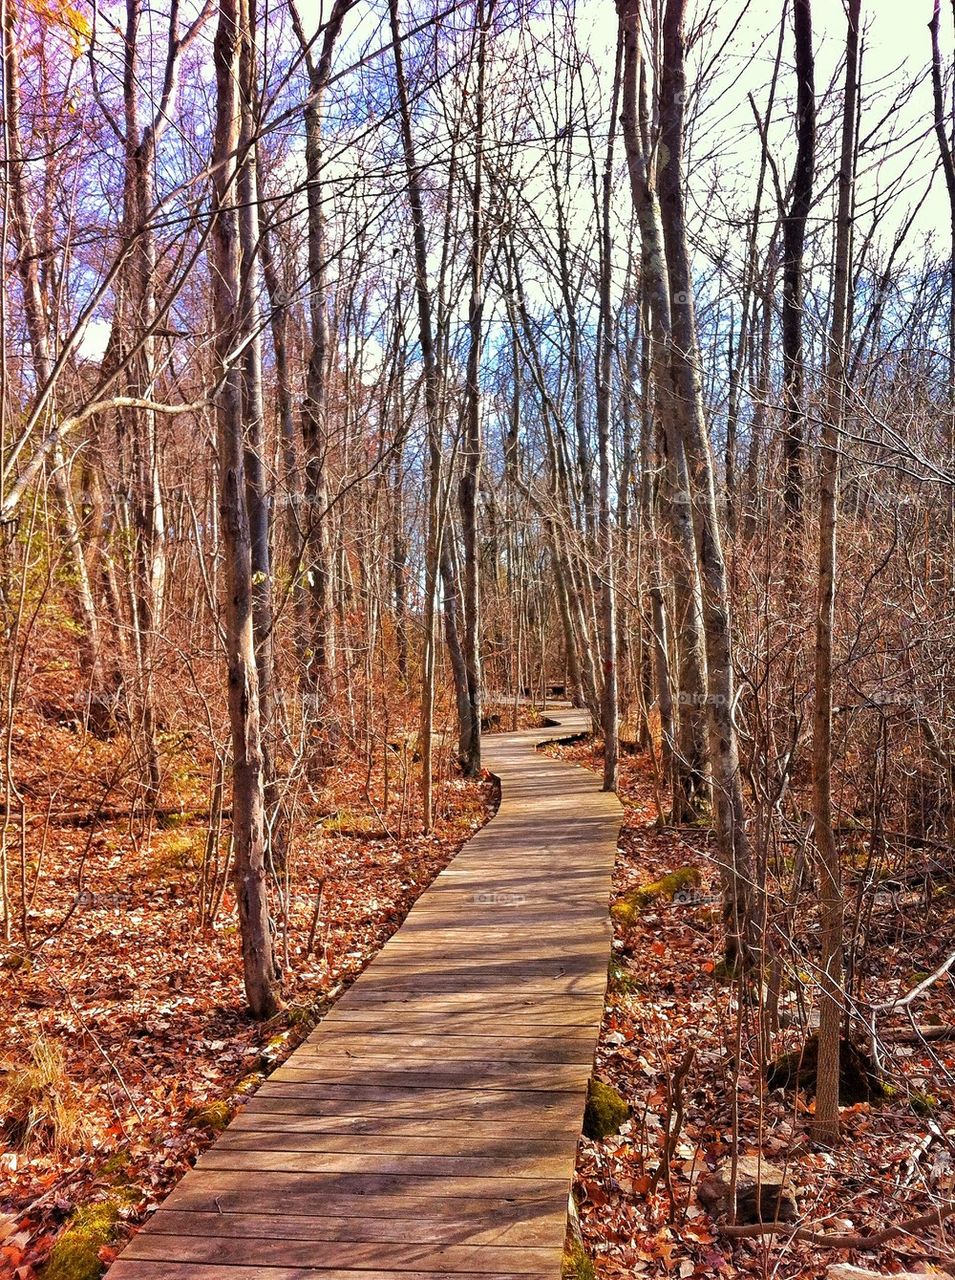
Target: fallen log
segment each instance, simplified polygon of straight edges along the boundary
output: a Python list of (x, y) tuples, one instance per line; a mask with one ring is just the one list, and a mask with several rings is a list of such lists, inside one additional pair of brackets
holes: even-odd
[(749, 1238), (767, 1235), (784, 1235), (788, 1238), (817, 1247), (844, 1250), (873, 1250), (898, 1237), (934, 1228), (940, 1228), (945, 1220), (955, 1212), (955, 1201), (949, 1201), (926, 1213), (903, 1221), (878, 1232), (847, 1234), (816, 1232), (806, 1228), (795, 1228), (783, 1222), (768, 1222), (742, 1226), (724, 1225), (718, 1227), (724, 1235), (732, 1239)]
[(923, 1042), (940, 1042), (955, 1041), (955, 1026), (929, 1024), (918, 1026), (914, 1028), (901, 1028), (880, 1030), (881, 1041), (899, 1044), (917, 1044)]

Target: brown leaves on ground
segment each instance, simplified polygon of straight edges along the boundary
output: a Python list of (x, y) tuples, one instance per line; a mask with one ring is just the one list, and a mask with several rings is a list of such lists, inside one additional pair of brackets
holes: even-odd
[[(699, 828), (659, 829), (648, 759), (628, 756), (622, 760), (620, 793), (626, 808), (614, 885), (615, 899), (682, 866), (697, 865), (704, 874), (699, 892), (651, 902), (630, 927), (617, 922), (607, 1006), (597, 1057), (597, 1071), (630, 1101), (635, 1118), (617, 1134), (600, 1143), (582, 1140), (575, 1184), (584, 1240), (601, 1280), (628, 1280), (636, 1276), (712, 1277), (755, 1276), (793, 1280), (822, 1276), (833, 1261), (856, 1261), (884, 1272), (952, 1261), (953, 1255), (936, 1230), (896, 1240), (877, 1251), (856, 1254), (817, 1249), (784, 1236), (730, 1242), (696, 1199), (697, 1182), (726, 1164), (732, 1153), (735, 1103), (741, 1155), (761, 1155), (787, 1171), (798, 1197), (800, 1224), (829, 1234), (876, 1231), (917, 1214), (950, 1195), (955, 1170), (950, 1090), (936, 1087), (937, 1103), (931, 1118), (914, 1113), (905, 1085), (924, 1090), (926, 1077), (950, 1079), (955, 1051), (949, 1044), (937, 1044), (938, 1063), (917, 1050), (893, 1056), (900, 1091), (882, 1105), (862, 1104), (842, 1109), (845, 1140), (835, 1153), (812, 1148), (806, 1125), (814, 1104), (806, 1095), (766, 1091), (757, 1025), (758, 996), (740, 1010), (735, 985), (718, 982), (720, 953), (719, 892), (709, 833)], [(914, 969), (929, 969), (939, 953), (938, 927), (928, 931), (920, 918), (907, 923), (889, 911), (874, 922), (885, 938), (865, 988), (876, 1000), (903, 984)], [(673, 1082), (690, 1047), (694, 1053), (681, 1098), (685, 1113), (676, 1132)], [(564, 757), (599, 769), (599, 747), (587, 742), (559, 749)], [(773, 1050), (792, 1047), (794, 1031), (773, 1041)], [(951, 930), (951, 902), (946, 898), (944, 927)]]

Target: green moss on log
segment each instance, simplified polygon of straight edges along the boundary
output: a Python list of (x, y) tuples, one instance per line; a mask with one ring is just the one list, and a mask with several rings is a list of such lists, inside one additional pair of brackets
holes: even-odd
[(641, 912), (653, 902), (659, 900), (672, 901), (677, 894), (692, 887), (699, 887), (702, 878), (700, 870), (693, 866), (685, 866), (665, 875), (655, 882), (640, 886), (620, 898), (611, 908), (611, 914), (617, 922), (627, 927), (634, 925)]
[(909, 1105), (915, 1114), (923, 1118), (932, 1117), (938, 1106), (938, 1098), (934, 1095), (918, 1090), (913, 1090), (909, 1096)]
[(631, 1117), (631, 1109), (621, 1094), (611, 1086), (593, 1078), (589, 1080), (587, 1101), (584, 1114), (583, 1131), (586, 1137), (599, 1141), (615, 1133)]

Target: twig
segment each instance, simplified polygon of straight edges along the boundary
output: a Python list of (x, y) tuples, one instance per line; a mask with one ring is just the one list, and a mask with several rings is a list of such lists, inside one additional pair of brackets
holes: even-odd
[(325, 887), (325, 881), (323, 877), (319, 885), (313, 914), (306, 947), (306, 957), (312, 954), (323, 903)]
[(671, 1161), (682, 1129), (684, 1114), (684, 1088), (686, 1079), (694, 1060), (696, 1051), (695, 1046), (691, 1046), (686, 1052), (672, 1079), (672, 1083), (667, 1083), (667, 1111), (665, 1125), (665, 1140), (660, 1162), (651, 1177), (648, 1195), (652, 1195), (662, 1174), (665, 1180), (670, 1197), (671, 1215), (673, 1211), (673, 1190), (671, 1180)]
[(794, 1228), (789, 1224), (778, 1222), (760, 1223), (743, 1226), (723, 1226), (719, 1228), (726, 1237), (735, 1239), (759, 1237), (766, 1235), (784, 1235), (791, 1239), (818, 1247), (845, 1250), (873, 1250), (899, 1236), (912, 1234), (933, 1227), (940, 1227), (946, 1218), (955, 1213), (955, 1201), (949, 1201), (926, 1213), (886, 1228), (879, 1232), (863, 1234), (825, 1234), (802, 1228)]
[(955, 963), (955, 953), (952, 953), (936, 970), (903, 996), (884, 1003), (872, 1005), (870, 1010), (874, 1013), (890, 1012), (908, 1005), (948, 972)]

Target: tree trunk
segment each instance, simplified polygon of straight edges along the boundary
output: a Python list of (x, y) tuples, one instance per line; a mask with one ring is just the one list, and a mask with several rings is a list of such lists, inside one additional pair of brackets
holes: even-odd
[(660, 97), (661, 141), (669, 160), (659, 171), (662, 221), (673, 304), (673, 341), (669, 349), (674, 398), (694, 490), (694, 506), (699, 520), (698, 549), (707, 668), (707, 716), (709, 759), (712, 775), (717, 838), (720, 847), (727, 965), (751, 959), (754, 929), (754, 869), (746, 828), (737, 743), (731, 621), (711, 453), (705, 423), (688, 246), (685, 226), (683, 164), (683, 115), (686, 91), (683, 38), (684, 0), (668, 0), (663, 23), (663, 58)]
[[(949, 424), (948, 432), (949, 463), (951, 472), (955, 474), (955, 163), (946, 125), (939, 40), (940, 0), (935, 0), (930, 27), (932, 54), (931, 63), (936, 137), (949, 200), (950, 216), (950, 243), (947, 387)], [(955, 536), (955, 487), (949, 487), (949, 533)]]
[(267, 860), (272, 868), (284, 863), (284, 825), (281, 819), (275, 764), (278, 719), (275, 686), (273, 579), (271, 559), (271, 494), (265, 466), (266, 442), (262, 362), (261, 319), (258, 300), (258, 262), (261, 241), (256, 137), (258, 129), (254, 0), (248, 0), (249, 31), (240, 51), (241, 109), (239, 192), (240, 275), (243, 358), (243, 433), (245, 444), (245, 477), (251, 541), (253, 596), (253, 624), (258, 682), (267, 842)]
[(685, 443), (677, 427), (678, 404), (674, 398), (668, 356), (673, 344), (671, 293), (659, 206), (648, 165), (645, 132), (649, 112), (641, 82), (639, 13), (636, 4), (623, 0), (617, 5), (623, 30), (623, 89), (621, 118), (633, 201), (641, 231), (642, 247), (642, 276), (652, 331), (650, 369), (654, 391), (656, 414), (663, 427), (666, 462), (663, 504), (672, 541), (669, 564), (674, 590), (674, 611), (678, 677), (676, 743), (672, 758), (673, 822), (694, 821), (706, 794), (706, 752), (705, 733), (706, 669), (701, 591)]
[[(23, 294), (24, 313), (38, 392), (47, 386), (53, 374), (53, 360), (50, 346), (47, 315), (39, 269), (41, 258), (33, 230), (34, 222), (28, 203), (21, 127), (19, 62), (13, 5), (7, 4), (3, 14), (3, 56), (6, 126), (7, 173), (12, 215), (10, 223), (16, 250), (16, 266)], [(93, 592), (67, 478), (66, 463), (58, 445), (52, 460), (52, 478), (59, 505), (71, 564), (76, 580), (76, 596), (82, 628), (82, 657), (88, 680), (88, 707), (94, 708), (106, 692), (102, 663), (99, 625)]]
[[(699, 526), (695, 551), (701, 579), (707, 674), (706, 700), (709, 762), (713, 779), (715, 824), (720, 854), (727, 964), (732, 967), (751, 956), (755, 917), (753, 909), (753, 865), (746, 831), (734, 712), (734, 678), (727, 582), (720, 535), (713, 465), (705, 421), (684, 207), (683, 154), (683, 112), (686, 93), (683, 40), (684, 0), (668, 0), (663, 21), (663, 45), (659, 100), (662, 162), (658, 177), (665, 257), (657, 252), (653, 278), (647, 282), (655, 291), (655, 316), (666, 318), (668, 306), (672, 332), (664, 350), (669, 378), (668, 401), (687, 460), (691, 488), (689, 495)], [(641, 225), (653, 225), (653, 207), (645, 172), (641, 172), (642, 148), (634, 111), (640, 52), (639, 0), (617, 0), (625, 44), (625, 103), (632, 188)]]
[(477, 34), (474, 146), (474, 170), (471, 187), (470, 295), (468, 310), (469, 345), (466, 372), (466, 406), (462, 471), (459, 488), (464, 556), (463, 593), (464, 642), (463, 646), (468, 707), (468, 740), (461, 755), (466, 776), (476, 777), (481, 771), (482, 680), (480, 622), (480, 576), (477, 503), (482, 463), (482, 440), (480, 370), (483, 344), (485, 230), (483, 205), (485, 86), (487, 31), (495, 1), (477, 0), (476, 16)]
[(234, 875), (241, 934), (246, 995), (253, 1017), (270, 1018), (279, 1008), (266, 889), (266, 835), (258, 686), (253, 628), (253, 573), (243, 448), (242, 373), (232, 362), (240, 334), (241, 312), (240, 245), (236, 159), (240, 133), (239, 39), (249, 39), (248, 25), (235, 0), (221, 0), (214, 49), (217, 95), (213, 167), (212, 292), (219, 388), (216, 407), (220, 484), (225, 636), (228, 670), (228, 699), (233, 755), (232, 819), (235, 854)]
[(814, 700), (813, 707), (813, 807), (815, 842), (819, 854), (821, 914), (820, 1013), (816, 1108), (812, 1123), (813, 1138), (830, 1146), (838, 1143), (840, 1131), (839, 1104), (840, 1048), (844, 1012), (843, 967), (844, 899), (839, 855), (833, 830), (831, 786), (832, 762), (833, 642), (840, 448), (840, 435), (845, 419), (845, 381), (858, 96), (860, 0), (849, 0), (846, 48), (846, 71), (840, 158), (832, 314), (827, 375), (826, 411), (822, 427)]
[(807, 220), (812, 201), (815, 161), (815, 122), (814, 61), (812, 43), (811, 0), (793, 0), (797, 86), (797, 153), (792, 182), (792, 199), (783, 224), (783, 273), (782, 334), (786, 423), (784, 438), (784, 502), (788, 518), (796, 522), (803, 505), (804, 493), (805, 409), (804, 296), (803, 263)]
[(425, 832), (431, 829), (433, 818), (432, 748), (435, 681), (435, 625), (437, 586), (442, 551), (441, 482), (442, 407), (427, 270), (427, 247), (420, 173), (416, 160), (411, 120), (411, 110), (402, 54), (397, 0), (389, 0), (390, 22), (407, 186), (412, 225), (420, 342), (423, 362), (428, 433), (428, 482), (420, 729), (422, 814)]
[(611, 516), (611, 444), (612, 360), (614, 341), (611, 295), (612, 275), (612, 254), (611, 215), (615, 129), (620, 87), (622, 47), (618, 39), (612, 95), (612, 105), (602, 186), (600, 257), (597, 400), (596, 409), (599, 467), (599, 491), (597, 521), (597, 539), (600, 568), (600, 635), (602, 670), (601, 697), (601, 724), (604, 742), (603, 790), (616, 791), (618, 781), (619, 717), (614, 549)]
[(324, 209), (324, 167), (322, 117), (325, 93), (331, 72), (333, 52), (345, 18), (357, 0), (335, 0), (322, 32), (321, 50), (317, 63), (312, 58), (312, 45), (298, 21), (297, 10), (292, 9), (293, 23), (309, 73), (311, 91), (304, 109), (310, 340), (302, 421), (304, 453), (305, 571), (311, 599), (310, 656), (305, 680), (311, 698), (321, 700), (322, 710), (334, 693), (336, 671), (333, 590), (333, 555), (329, 516), (328, 466), (330, 443), (329, 420), (329, 376), (333, 354), (328, 316), (328, 258)]
[(303, 666), (306, 662), (308, 618), (306, 593), (303, 589), (303, 551), (300, 520), (301, 508), (300, 475), (288, 347), (288, 296), (275, 254), (274, 235), (269, 223), (262, 226), (259, 244), (264, 278), (269, 302), (269, 317), (275, 366), (275, 384), (279, 429), (279, 449), (282, 467), (282, 493), (280, 505), (283, 513), (286, 544), (285, 559), (294, 625), (295, 647)]

